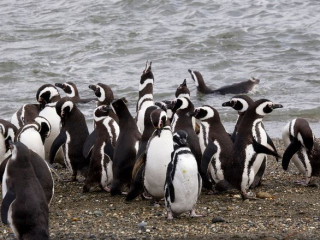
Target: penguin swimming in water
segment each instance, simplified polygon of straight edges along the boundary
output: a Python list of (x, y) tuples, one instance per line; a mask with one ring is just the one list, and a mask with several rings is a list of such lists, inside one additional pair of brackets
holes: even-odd
[(12, 155), (7, 164), (5, 172), (6, 177), (4, 178), (3, 185), (6, 192), (1, 205), (1, 219), (4, 224), (9, 224), (15, 235), (18, 239), (49, 239), (49, 213), (48, 204), (42, 187), (35, 173), (31, 163), (31, 157), (30, 152), (24, 144), (18, 142), (9, 146), (12, 150)]
[(171, 155), (171, 160), (169, 164), (167, 169), (165, 185), (164, 189), (165, 193), (165, 204), (167, 212), (167, 218), (172, 220), (174, 216), (177, 216), (185, 212), (190, 212), (190, 217), (195, 217), (202, 216), (195, 213), (195, 206), (199, 196), (201, 192), (202, 184), (202, 180), (197, 167), (197, 162), (188, 145), (187, 140), (187, 132), (180, 130), (173, 134), (174, 150)]
[(63, 83), (55, 83), (55, 86), (61, 88), (74, 103), (87, 103), (98, 99), (95, 98), (90, 98), (84, 99), (80, 97), (77, 86), (72, 82), (67, 82)]
[(96, 184), (100, 186), (100, 188), (108, 192), (110, 191), (109, 185), (111, 184), (113, 178), (112, 165), (112, 161), (114, 152), (114, 148), (116, 144), (117, 139), (119, 135), (119, 126), (113, 118), (109, 117), (109, 112), (113, 110), (109, 106), (105, 105), (101, 105), (95, 109), (94, 113), (95, 127), (92, 138), (87, 138), (83, 151), (86, 158), (90, 157), (90, 164), (87, 178), (86, 178), (84, 187), (83, 188), (83, 192), (87, 192), (91, 190), (89, 189)]
[(214, 108), (208, 105), (203, 105), (205, 106), (196, 108), (192, 114), (193, 116), (201, 121), (200, 127), (200, 131), (199, 135), (200, 143), (203, 154), (201, 164), (201, 170), (204, 175), (209, 177), (210, 182), (214, 185), (221, 181), (225, 180), (224, 174), (225, 170), (232, 166), (233, 150), (233, 143), (229, 135), (222, 124), (220, 118), (218, 111)]
[(10, 154), (9, 147), (9, 143), (10, 141), (14, 141), (15, 137), (16, 134), (18, 130), (16, 126), (9, 122), (3, 119), (0, 119), (0, 165)]
[(280, 156), (272, 149), (267, 146), (267, 135), (262, 125), (262, 120), (264, 116), (270, 113), (275, 109), (284, 107), (282, 105), (273, 103), (272, 101), (265, 99), (261, 99), (256, 101), (255, 101), (253, 105), (249, 107), (242, 120), (238, 128), (238, 130), (233, 147), (233, 162), (232, 167), (225, 171), (225, 177), (227, 181), (240, 190), (243, 199), (253, 198), (247, 191), (252, 184), (265, 158), (266, 154), (275, 156), (276, 158)]
[(173, 150), (173, 142), (171, 129), (170, 125), (166, 125), (167, 119), (166, 112), (161, 109), (155, 109), (151, 114), (151, 120), (153, 125), (155, 129), (152, 135), (149, 140), (145, 151), (143, 155), (138, 158), (135, 164), (132, 176), (133, 178), (128, 194), (126, 198), (127, 201), (132, 200), (145, 190), (154, 200), (158, 201), (164, 197), (164, 191), (163, 187), (165, 183), (167, 167), (171, 159), (171, 154)]
[(136, 122), (130, 113), (128, 108), (126, 105), (126, 99), (118, 99), (114, 101), (110, 105), (119, 118), (119, 123), (120, 133), (114, 150), (113, 161), (112, 170), (113, 168), (113, 179), (110, 191), (112, 195), (121, 195), (123, 186), (130, 186), (131, 180), (132, 172), (139, 146), (139, 142), (141, 138), (141, 134), (137, 126)]
[(76, 181), (78, 171), (80, 171), (83, 176), (86, 177), (89, 164), (89, 159), (86, 159), (83, 155), (83, 147), (86, 140), (89, 134), (87, 125), (84, 116), (77, 106), (68, 97), (64, 97), (59, 100), (56, 105), (56, 111), (61, 119), (61, 128), (60, 133), (54, 141), (50, 153), (50, 163), (53, 164), (55, 156), (59, 148), (62, 146), (64, 155), (64, 160), (67, 167), (72, 173), (71, 181)]
[(245, 81), (224, 86), (217, 89), (212, 89), (210, 88), (206, 85), (201, 73), (198, 71), (194, 71), (190, 69), (188, 71), (191, 75), (191, 76), (197, 87), (198, 91), (204, 94), (219, 94), (223, 95), (228, 94), (236, 94), (247, 93), (253, 89), (255, 85), (259, 84), (260, 80), (255, 78), (252, 78), (246, 81)]
[(283, 155), (282, 164), (284, 170), (287, 170), (291, 159), (294, 164), (298, 169), (300, 173), (304, 175), (305, 179), (294, 183), (306, 186), (309, 185), (312, 176), (320, 176), (320, 148), (319, 143), (316, 142), (314, 135), (307, 120), (300, 118), (296, 118), (289, 122), (283, 129), (282, 134), (282, 138), (284, 142), (286, 149)]

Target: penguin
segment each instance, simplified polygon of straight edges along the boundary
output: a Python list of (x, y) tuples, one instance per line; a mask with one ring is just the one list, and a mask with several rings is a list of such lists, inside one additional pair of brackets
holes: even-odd
[(202, 184), (202, 180), (197, 167), (197, 162), (188, 145), (187, 136), (187, 132), (180, 130), (173, 134), (174, 150), (171, 155), (171, 160), (167, 168), (166, 178), (165, 183), (164, 189), (165, 195), (165, 205), (167, 212), (167, 219), (173, 219), (173, 217), (189, 211), (191, 217), (195, 217), (202, 216), (195, 213), (195, 206), (199, 196), (201, 192)]
[(260, 80), (252, 77), (252, 78), (246, 81), (235, 83), (221, 87), (217, 89), (212, 89), (208, 87), (205, 83), (201, 73), (198, 71), (194, 71), (190, 69), (188, 71), (191, 75), (192, 78), (196, 85), (197, 89), (200, 93), (207, 94), (219, 94), (223, 95), (228, 94), (236, 94), (247, 93), (253, 89), (257, 84), (259, 84)]
[(38, 116), (41, 110), (41, 108), (40, 104), (24, 104), (21, 108), (16, 111), (11, 118), (10, 122), (18, 128), (18, 129), (22, 127), (22, 126), (31, 122)]
[(308, 186), (312, 176), (320, 176), (320, 164), (319, 160), (320, 156), (320, 147), (319, 143), (315, 141), (314, 135), (307, 120), (301, 118), (297, 118), (292, 120), (283, 128), (282, 133), (282, 138), (286, 149), (283, 155), (282, 164), (283, 169), (287, 170), (291, 159), (294, 164), (298, 169), (300, 173), (304, 175), (304, 179), (294, 182), (299, 185)]
[[(41, 86), (38, 91), (36, 95), (37, 100), (41, 106), (41, 111), (39, 112), (39, 116), (43, 117), (48, 120), (51, 126), (51, 130), (50, 135), (46, 138), (45, 145), (45, 159), (49, 161), (50, 150), (52, 146), (53, 142), (60, 133), (60, 126), (61, 120), (59, 116), (56, 111), (55, 107), (57, 103), (61, 98), (57, 88), (54, 85), (50, 84), (46, 84), (42, 86)], [(60, 162), (63, 158), (63, 153), (61, 149), (56, 156), (58, 162)]]
[(209, 177), (210, 182), (214, 185), (221, 181), (225, 181), (224, 172), (228, 168), (232, 165), (233, 151), (233, 143), (229, 135), (221, 122), (220, 117), (218, 111), (214, 108), (208, 105), (204, 105), (204, 106), (196, 108), (192, 114), (195, 118), (201, 121), (199, 138), (201, 150), (203, 154), (201, 164), (201, 170), (204, 175)]
[(67, 167), (72, 173), (71, 181), (76, 181), (78, 170), (85, 177), (86, 177), (89, 164), (89, 160), (84, 157), (82, 149), (87, 138), (89, 134), (84, 115), (82, 113), (71, 99), (67, 97), (62, 97), (57, 103), (55, 107), (56, 108), (56, 112), (61, 119), (61, 127), (60, 134), (56, 138), (53, 143), (50, 152), (50, 163), (53, 164), (55, 156), (59, 148), (62, 146), (64, 155), (64, 160)]
[(190, 148), (196, 159), (198, 164), (198, 168), (200, 169), (200, 165), (202, 156), (199, 140), (199, 139), (194, 129), (195, 129), (195, 122), (193, 116), (189, 115), (189, 113), (194, 111), (194, 106), (190, 99), (186, 97), (181, 97), (176, 99), (175, 104), (173, 108), (173, 112), (175, 112), (173, 116), (172, 122), (171, 124), (172, 132), (176, 132), (179, 130), (183, 130), (187, 132), (188, 136), (188, 143)]
[[(248, 109), (248, 108), (254, 104), (254, 100), (252, 100), (249, 96), (245, 95), (237, 95), (233, 97), (232, 97), (230, 101), (225, 102), (221, 105), (224, 107), (231, 107), (236, 110), (238, 111), (238, 118), (233, 132), (231, 136), (232, 141), (234, 142), (237, 132), (238, 127), (240, 124), (244, 115)], [(266, 167), (267, 165), (267, 157), (265, 157), (260, 169), (256, 175), (255, 179), (250, 188), (254, 188), (261, 185), (262, 178)], [(277, 150), (272, 140), (268, 134), (267, 135), (267, 147), (273, 149), (274, 152), (277, 153)], [(263, 122), (262, 121), (261, 126), (264, 130), (265, 132), (265, 128)], [(278, 161), (278, 159), (276, 156), (276, 161)]]
[(97, 100), (96, 98), (90, 98), (84, 99), (80, 97), (78, 90), (75, 84), (76, 83), (70, 82), (66, 82), (64, 83), (55, 83), (55, 86), (61, 88), (67, 95), (67, 97), (71, 98), (71, 100), (75, 103), (86, 103)]
[(121, 195), (123, 186), (130, 186), (131, 179), (133, 167), (135, 162), (136, 156), (138, 150), (139, 142), (141, 139), (141, 134), (137, 126), (136, 122), (130, 113), (126, 103), (126, 99), (118, 99), (113, 101), (110, 106), (117, 115), (119, 119), (119, 125), (120, 131), (118, 139), (114, 150), (113, 161), (112, 170), (113, 168), (113, 179), (110, 191), (112, 195)]
[[(137, 114), (136, 117), (137, 125), (142, 135), (144, 133), (145, 125), (144, 126), (145, 120), (145, 118), (150, 118), (150, 112), (147, 112), (147, 109), (154, 106), (153, 93), (154, 76), (151, 68), (152, 62), (147, 61), (146, 66), (141, 76), (139, 84), (139, 97), (136, 106), (136, 110)], [(150, 135), (149, 133), (149, 138), (152, 133), (153, 132), (152, 130)]]
[(10, 122), (7, 121), (3, 119), (0, 119), (0, 165), (10, 154), (9, 147), (9, 143), (10, 141), (14, 141), (15, 137), (16, 134), (18, 130), (16, 126)]
[[(114, 95), (112, 90), (110, 86), (102, 83), (99, 83), (95, 85), (89, 85), (89, 88), (94, 91), (94, 93), (98, 100), (97, 103), (97, 107), (102, 105), (106, 105), (109, 106), (114, 100)], [(109, 117), (112, 117), (118, 124), (119, 122), (119, 120), (116, 114), (112, 111), (109, 112)]]
[(44, 191), (36, 175), (31, 163), (31, 157), (30, 152), (26, 146), (22, 143), (18, 142), (9, 146), (12, 150), (12, 155), (6, 166), (5, 174), (3, 182), (3, 186), (5, 186), (6, 193), (1, 204), (1, 219), (4, 224), (9, 224), (17, 239), (49, 239), (49, 211), (47, 202)]
[(275, 109), (284, 107), (280, 104), (276, 104), (269, 100), (265, 99), (261, 99), (254, 102), (254, 104), (248, 108), (238, 128), (238, 130), (233, 147), (233, 162), (232, 167), (225, 171), (225, 176), (226, 180), (241, 191), (242, 198), (245, 199), (253, 198), (252, 193), (247, 192), (249, 188), (252, 184), (264, 160), (266, 154), (275, 156), (276, 157), (280, 157), (275, 151), (267, 146), (267, 135), (262, 125), (262, 121), (264, 116), (270, 113)]
[(21, 128), (18, 131), (15, 137), (15, 141), (17, 142), (18, 141), (23, 143), (30, 149), (36, 153), (42, 158), (45, 159), (45, 149), (44, 147), (45, 139), (50, 135), (51, 127), (50, 123), (43, 117), (40, 117), (40, 116), (35, 118), (34, 122), (25, 125)]
[(97, 184), (105, 191), (110, 192), (109, 186), (113, 180), (112, 164), (114, 149), (120, 131), (119, 126), (114, 119), (108, 116), (109, 112), (112, 111), (110, 107), (106, 105), (101, 105), (95, 109), (94, 114), (94, 118), (96, 127), (93, 131), (94, 138), (90, 138), (94, 141), (88, 142), (90, 137), (87, 138), (83, 151), (86, 158), (90, 155), (90, 162), (88, 174), (83, 188), (83, 192), (89, 192), (91, 187)]
[(154, 200), (158, 201), (164, 197), (164, 189), (163, 187), (165, 183), (167, 167), (171, 159), (171, 154), (173, 151), (173, 138), (170, 125), (166, 125), (167, 121), (166, 111), (160, 109), (155, 109), (151, 114), (151, 121), (155, 129), (148, 142), (145, 152), (136, 162), (134, 166), (133, 175), (132, 173), (133, 178), (126, 200), (128, 201), (132, 200), (145, 190)]
[(175, 93), (175, 97), (177, 98), (181, 97), (185, 97), (190, 99), (190, 91), (187, 85), (186, 80), (185, 78), (184, 80), (177, 88)]

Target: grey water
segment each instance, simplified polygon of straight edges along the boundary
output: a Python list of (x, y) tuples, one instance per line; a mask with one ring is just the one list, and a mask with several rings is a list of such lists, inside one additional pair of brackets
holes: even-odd
[[(220, 104), (230, 99), (233, 95), (205, 95), (198, 93), (187, 69), (200, 71), (209, 86), (214, 88), (255, 77), (260, 79), (260, 84), (249, 94), (254, 100), (266, 98), (283, 105), (284, 109), (277, 109), (264, 119), (266, 129), (271, 137), (281, 137), (281, 131), (287, 122), (296, 117), (302, 117), (308, 120), (316, 136), (320, 137), (320, 26), (320, 1), (282, 0), (244, 0), (240, 1), (232, 0), (219, 1), (203, 0), (192, 1), (170, 0), (73, 0), (39, 1), (31, 0), (19, 1), (1, 0), (0, 8), (0, 118), (9, 120), (14, 112), (25, 103), (35, 103), (36, 90), (43, 84), (70, 81), (77, 83), (81, 97), (92, 97), (93, 93), (87, 85), (101, 82), (110, 85), (116, 97), (127, 97), (130, 112), (135, 116), (135, 105), (138, 98), (138, 84), (147, 59), (151, 61), (155, 78), (154, 91), (154, 100), (173, 99), (176, 87), (186, 78), (191, 92), (191, 99), (196, 107), (208, 104), (216, 108), (227, 131), (232, 131), (237, 117), (235, 110), (222, 108)], [(91, 127), (92, 113), (96, 104), (90, 103), (80, 107)]]

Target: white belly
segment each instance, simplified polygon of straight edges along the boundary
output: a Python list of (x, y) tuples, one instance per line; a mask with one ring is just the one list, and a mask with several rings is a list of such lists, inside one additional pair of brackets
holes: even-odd
[(187, 211), (191, 211), (197, 201), (199, 188), (197, 163), (193, 155), (189, 155), (186, 158), (184, 154), (184, 159), (179, 159), (177, 164), (176, 169), (174, 176), (173, 183), (175, 195), (175, 201), (171, 205), (171, 209), (175, 214), (179, 214)]
[(0, 165), (1, 163), (5, 158), (6, 151), (5, 140), (2, 134), (0, 134)]
[(23, 132), (20, 136), (20, 142), (22, 142), (24, 144), (31, 150), (38, 154), (41, 158), (45, 159), (45, 150), (40, 134), (35, 130), (31, 128)]
[(171, 155), (173, 148), (172, 133), (168, 131), (162, 131), (160, 138), (156, 136), (150, 141), (148, 150), (147, 151), (147, 159), (145, 169), (144, 181), (144, 185), (146, 189), (152, 196), (156, 198), (160, 198), (164, 197), (164, 187), (166, 176), (167, 167), (171, 160)]

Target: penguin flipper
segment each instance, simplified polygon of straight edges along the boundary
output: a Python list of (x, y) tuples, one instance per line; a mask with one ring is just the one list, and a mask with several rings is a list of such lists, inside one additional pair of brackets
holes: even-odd
[(9, 208), (11, 204), (15, 199), (16, 198), (16, 194), (13, 191), (9, 190), (8, 190), (2, 202), (1, 209), (1, 219), (4, 224), (8, 224), (8, 214)]
[(290, 144), (285, 151), (283, 155), (282, 164), (283, 169), (286, 170), (288, 169), (288, 166), (290, 161), (292, 157), (301, 147), (302, 146), (300, 142), (296, 139), (294, 139)]
[[(97, 137), (97, 133), (96, 128), (87, 138), (84, 144), (83, 149), (83, 156), (87, 159), (90, 154), (93, 147), (96, 139)], [(113, 155), (112, 156), (113, 158)]]
[(88, 103), (92, 101), (98, 101), (98, 99), (96, 98), (86, 98), (84, 99), (80, 98), (77, 103), (82, 104)]
[(111, 142), (112, 141), (108, 141), (104, 148), (104, 153), (109, 156), (110, 159), (113, 160), (114, 151), (114, 147)]
[(61, 131), (59, 135), (56, 138), (52, 144), (50, 151), (50, 153), (49, 157), (50, 161), (48, 161), (52, 164), (54, 161), (54, 157), (55, 159), (56, 154), (61, 146), (65, 143), (67, 138), (66, 133), (65, 131)]
[(167, 187), (169, 191), (169, 194), (171, 202), (172, 204), (175, 200), (175, 195), (173, 183), (172, 181), (173, 177), (173, 167), (172, 160), (168, 165), (167, 170), (166, 181)]
[[(274, 151), (274, 152), (278, 154), (275, 146), (272, 140), (268, 134), (267, 135), (267, 143), (271, 146)], [(278, 162), (278, 157), (276, 157), (276, 161)]]
[(131, 182), (129, 191), (126, 197), (126, 201), (130, 201), (134, 199), (140, 194), (142, 194), (144, 189), (143, 178), (145, 168), (146, 158), (146, 153), (145, 153), (140, 156), (140, 157), (136, 162), (133, 169), (132, 174), (132, 180)]
[(3, 174), (4, 174), (6, 166), (8, 161), (11, 157), (12, 155), (10, 154), (7, 158), (2, 161), (0, 165), (0, 183), (2, 183)]
[(254, 139), (253, 140), (253, 147), (256, 153), (260, 153), (274, 156), (280, 158), (280, 157), (277, 152), (274, 151), (263, 145), (259, 143)]
[(211, 162), (213, 158), (213, 156), (217, 151), (217, 146), (211, 141), (210, 140), (204, 152), (203, 153), (201, 164), (201, 170), (205, 177), (207, 175), (208, 167)]

